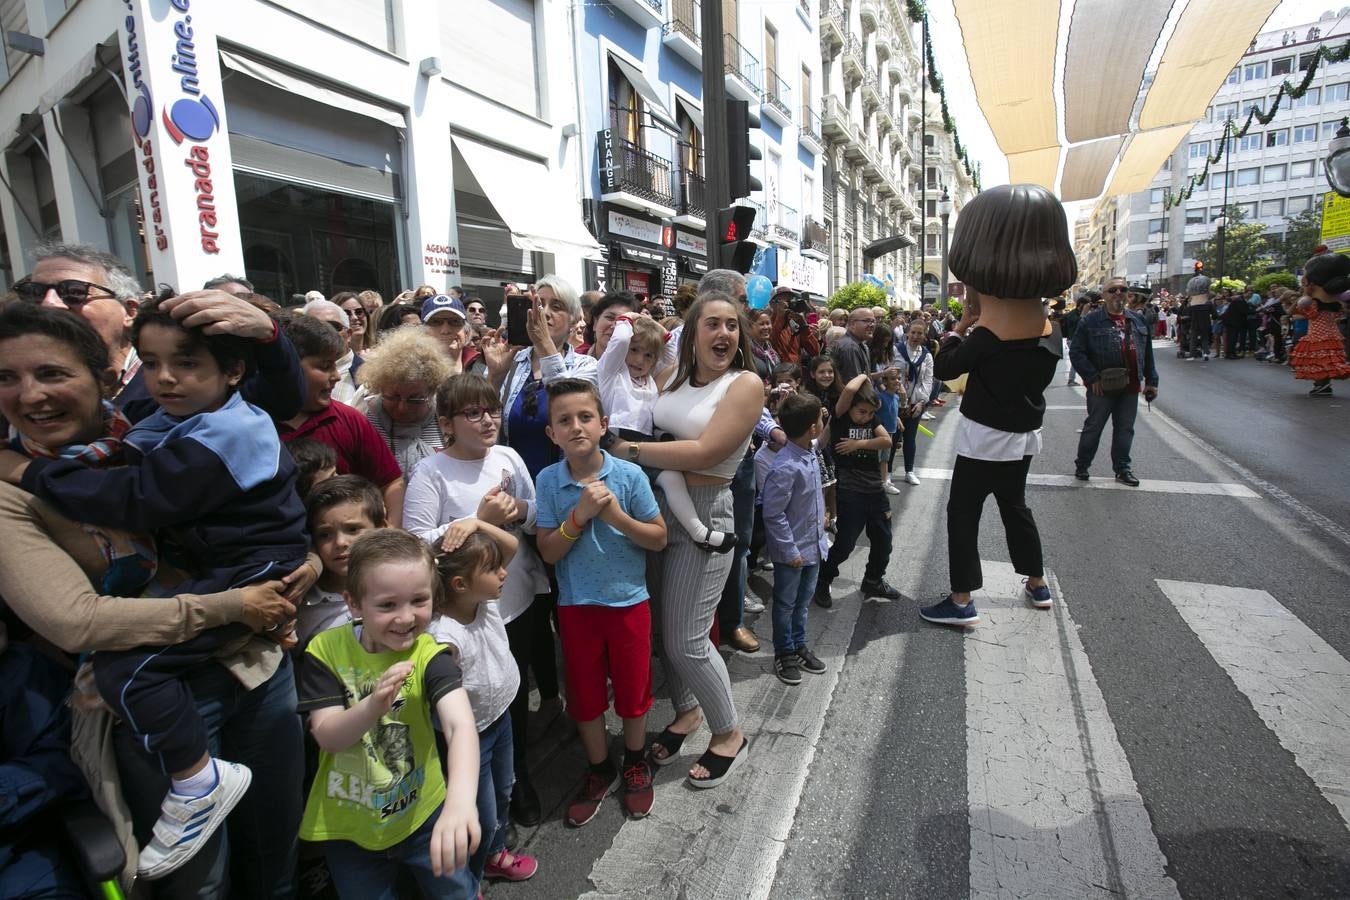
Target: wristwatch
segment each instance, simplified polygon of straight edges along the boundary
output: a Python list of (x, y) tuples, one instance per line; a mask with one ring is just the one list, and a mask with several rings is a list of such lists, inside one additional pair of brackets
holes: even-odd
[(630, 442), (627, 446), (626, 456), (628, 461), (633, 463), (638, 464), (641, 445), (641, 442)]

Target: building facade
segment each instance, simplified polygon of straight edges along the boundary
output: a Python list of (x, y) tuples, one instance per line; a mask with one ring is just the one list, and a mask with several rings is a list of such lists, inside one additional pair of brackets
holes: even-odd
[[(921, 280), (922, 301), (928, 303), (943, 297), (943, 253), (944, 237), (949, 247), (951, 233), (964, 206), (976, 193), (974, 182), (957, 156), (952, 135), (944, 130), (939, 101), (930, 95), (926, 99), (923, 165), (924, 188), (920, 202), (923, 209), (924, 228), (922, 249), (923, 269)], [(945, 297), (964, 298), (964, 287), (947, 271)], [(951, 208), (943, 222), (944, 197)]]
[[(1327, 146), (1344, 116), (1350, 115), (1350, 62), (1321, 62), (1308, 93), (1296, 100), (1283, 99), (1274, 120), (1264, 126), (1255, 121), (1246, 136), (1229, 139), (1228, 152), (1187, 201), (1169, 210), (1162, 209), (1166, 193), (1178, 194), (1223, 139), (1226, 121), (1240, 127), (1254, 105), (1268, 110), (1282, 81), (1299, 84), (1319, 45), (1337, 46), (1350, 36), (1350, 9), (1323, 13), (1315, 23), (1259, 34), (1213, 99), (1205, 115), (1158, 173), (1149, 190), (1119, 198), (1110, 210), (1116, 220), (1118, 251), (1093, 262), (1080, 256), (1080, 267), (1098, 274), (1121, 274), (1136, 282), (1168, 285), (1175, 289), (1192, 273), (1196, 256), (1216, 232), (1225, 204), (1237, 206), (1244, 220), (1262, 223), (1272, 250), (1282, 246), (1287, 218), (1319, 205), (1328, 187), (1323, 168)], [(1104, 219), (1094, 211), (1094, 227)]]

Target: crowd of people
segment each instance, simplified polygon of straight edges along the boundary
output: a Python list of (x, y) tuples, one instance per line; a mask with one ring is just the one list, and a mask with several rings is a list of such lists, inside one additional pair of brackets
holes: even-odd
[[(788, 687), (827, 669), (807, 642), (808, 609), (834, 605), (833, 584), (865, 531), (869, 544), (860, 595), (899, 600), (886, 576), (893, 541), (890, 496), (916, 485), (917, 439), (947, 383), (966, 379), (947, 521), (951, 592), (919, 613), (933, 623), (965, 627), (979, 620), (970, 594), (982, 586), (977, 539), (983, 501), (994, 495), (1029, 603), (1050, 609), (1039, 536), (1024, 490), (1045, 407), (1043, 394), (1066, 350), (1041, 298), (1060, 295), (1077, 276), (1060, 204), (1044, 189), (1015, 186), (986, 191), (966, 208), (953, 241), (952, 269), (970, 289), (959, 318), (947, 310), (819, 309), (789, 288), (751, 309), (743, 275), (717, 268), (669, 298), (577, 290), (557, 275), (505, 289), (525, 302), (524, 344), (511, 344), (509, 316), (459, 289), (309, 295), (285, 309), (229, 274), (193, 291), (146, 296), (120, 261), (90, 246), (46, 244), (0, 309), (0, 406), (10, 437), (0, 455), (0, 586), (0, 797), (18, 796), (0, 811), (0, 881), (58, 892), (79, 878), (52, 826), (66, 802), (91, 794), (128, 851), (128, 869), (161, 896), (378, 896), (479, 897), (486, 881), (530, 879), (540, 868), (515, 835), (543, 817), (526, 754), (527, 736), (565, 711), (575, 722), (587, 763), (563, 816), (570, 827), (586, 826), (612, 794), (635, 820), (652, 811), (654, 780), (705, 724), (711, 738), (684, 775), (691, 788), (717, 789), (751, 754), (719, 644), (751, 654), (761, 647), (746, 615), (765, 611), (746, 590), (750, 569), (771, 566), (773, 673)], [(1131, 434), (1134, 403), (1157, 394), (1149, 325), (1127, 309), (1128, 285), (1113, 279), (1101, 299), (1050, 312), (1090, 393), (1077, 467), (1084, 478), (1107, 418)], [(1350, 260), (1309, 261), (1306, 357), (1326, 379), (1350, 374), (1316, 323), (1350, 282)], [(650, 736), (654, 655), (658, 655), (675, 717)], [(1117, 480), (1135, 484), (1127, 449), (1112, 445)], [(623, 723), (618, 755), (604, 721), (610, 708)]]

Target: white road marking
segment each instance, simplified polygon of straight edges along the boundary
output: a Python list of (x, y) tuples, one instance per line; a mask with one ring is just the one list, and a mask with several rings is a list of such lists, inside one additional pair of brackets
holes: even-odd
[(1047, 575), (1056, 603), (1052, 611), (1034, 609), (1023, 597), (1021, 580), (1007, 563), (982, 561), (986, 587), (974, 594), (982, 622), (965, 637), (968, 810), (970, 833), (970, 897), (1179, 897), (1128, 762), (1057, 582)]
[(1157, 579), (1159, 587), (1275, 735), (1350, 827), (1350, 663), (1266, 591)]
[[(1260, 495), (1244, 485), (1233, 483), (1214, 483), (1141, 479), (1139, 487), (1132, 487), (1117, 482), (1112, 478), (1097, 476), (1084, 483), (1071, 475), (1041, 474), (1028, 474), (1027, 484), (1037, 486), (1150, 492), (1191, 495), (1225, 496), (1243, 499), (1259, 499)], [(916, 468), (915, 475), (921, 479), (951, 480), (953, 470), (944, 468)]]
[(1072, 405), (1048, 405), (1045, 407), (1047, 411), (1056, 411), (1073, 410), (1085, 413), (1086, 412), (1086, 408), (1084, 404), (1076, 404)]

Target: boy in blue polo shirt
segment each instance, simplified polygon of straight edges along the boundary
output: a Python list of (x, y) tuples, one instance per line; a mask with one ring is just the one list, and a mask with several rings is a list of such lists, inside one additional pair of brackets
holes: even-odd
[[(598, 446), (609, 425), (595, 384), (579, 379), (562, 379), (547, 386), (550, 439), (560, 447), (565, 459), (542, 470), (537, 479), (537, 545), (542, 560), (556, 566), (558, 585), (558, 618), (567, 681), (569, 713), (574, 717), (590, 767), (585, 781), (567, 812), (567, 824), (578, 828), (593, 819), (605, 797), (624, 782), (624, 809), (634, 818), (646, 817), (653, 804), (652, 773), (645, 756), (645, 716), (652, 703), (650, 657), (650, 613), (645, 579), (646, 551), (660, 551), (666, 544), (666, 529), (646, 475), (638, 466), (612, 457)], [(622, 773), (612, 764), (603, 715), (610, 705), (606, 674), (612, 682), (615, 712), (623, 719), (624, 751)]]

